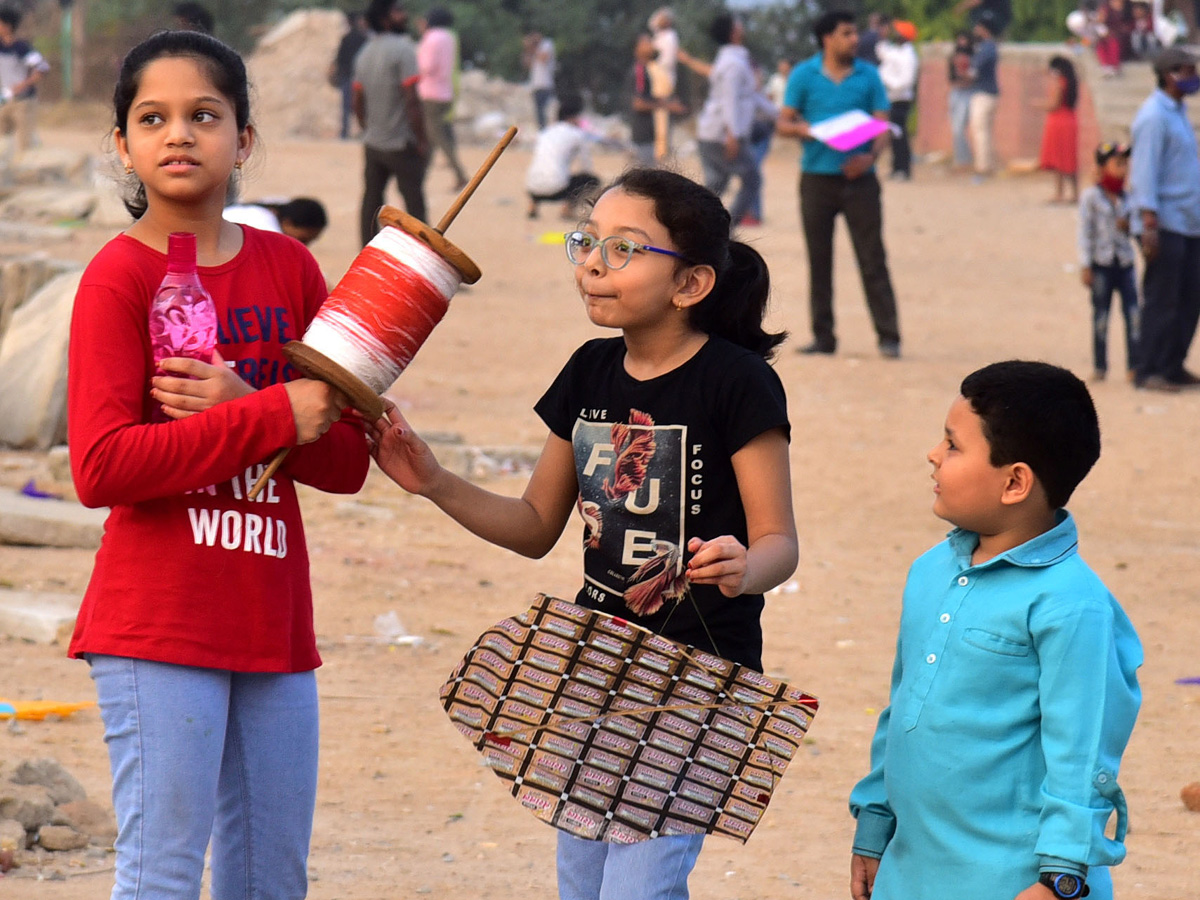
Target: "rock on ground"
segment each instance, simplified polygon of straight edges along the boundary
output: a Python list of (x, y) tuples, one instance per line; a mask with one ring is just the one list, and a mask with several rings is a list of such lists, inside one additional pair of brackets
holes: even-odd
[(71, 313), (82, 270), (64, 272), (48, 283), (14, 313), (0, 347), (0, 444), (15, 448), (46, 449), (66, 439), (67, 351)]

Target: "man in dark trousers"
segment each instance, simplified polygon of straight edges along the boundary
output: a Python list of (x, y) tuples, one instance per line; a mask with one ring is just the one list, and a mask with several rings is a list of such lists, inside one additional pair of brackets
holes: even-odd
[(361, 209), (361, 233), (363, 244), (368, 243), (377, 231), (376, 215), (383, 202), (387, 183), (394, 177), (408, 213), (423, 222), (427, 216), (423, 184), (430, 154), (425, 132), (423, 110), (416, 91), (419, 74), (415, 44), (407, 33), (408, 14), (399, 0), (372, 0), (366, 12), (367, 23), (373, 33), (356, 57), (354, 71), (354, 106), (356, 117), (363, 130), (364, 158), (364, 191)]
[(855, 110), (886, 121), (890, 107), (877, 68), (856, 58), (858, 37), (852, 13), (831, 10), (816, 21), (813, 30), (820, 52), (795, 68), (789, 78), (777, 130), (780, 135), (798, 137), (803, 143), (800, 185), (801, 217), (810, 263), (810, 295), (813, 341), (799, 352), (811, 354), (833, 354), (836, 350), (832, 285), (834, 225), (839, 213), (846, 218), (882, 357), (894, 359), (900, 356), (900, 339), (896, 303), (882, 239), (881, 188), (873, 166), (888, 142), (887, 129), (872, 141), (843, 152), (814, 139), (809, 126)]
[(348, 29), (341, 39), (334, 59), (330, 67), (330, 82), (342, 93), (342, 109), (340, 137), (343, 141), (350, 137), (350, 127), (353, 110), (353, 87), (354, 63), (358, 53), (369, 37), (363, 12), (351, 12), (346, 14)]
[(1200, 384), (1200, 377), (1183, 368), (1200, 318), (1200, 153), (1183, 99), (1200, 89), (1196, 58), (1181, 47), (1170, 47), (1160, 52), (1153, 62), (1158, 87), (1139, 109), (1132, 126), (1132, 151), (1130, 175), (1130, 204), (1133, 210), (1132, 231), (1139, 237), (1145, 264), (1136, 386), (1144, 389), (1171, 392)]

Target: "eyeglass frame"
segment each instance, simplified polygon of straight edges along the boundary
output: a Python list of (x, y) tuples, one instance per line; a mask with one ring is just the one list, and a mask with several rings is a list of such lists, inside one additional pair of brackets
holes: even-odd
[[(686, 263), (693, 264), (686, 257), (675, 251), (642, 243), (620, 235), (610, 235), (604, 238), (597, 238), (577, 229), (573, 231), (564, 233), (564, 248), (569, 261), (574, 265), (582, 265), (586, 260), (587, 256), (582, 260), (577, 262), (571, 255), (570, 249), (571, 239), (576, 236), (596, 242), (588, 250), (588, 256), (595, 247), (599, 247), (601, 257), (607, 268), (617, 271), (624, 270), (633, 259), (633, 253), (639, 249), (673, 257), (681, 260)], [(631, 245), (633, 249), (623, 264), (618, 266), (611, 263), (608, 257), (607, 250), (608, 242), (614, 240), (623, 241)]]

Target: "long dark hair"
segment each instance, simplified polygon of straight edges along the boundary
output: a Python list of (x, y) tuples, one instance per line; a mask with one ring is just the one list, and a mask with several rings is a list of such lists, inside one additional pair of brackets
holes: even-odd
[(667, 229), (677, 250), (690, 264), (710, 265), (717, 275), (714, 287), (704, 299), (689, 309), (690, 323), (700, 331), (723, 338), (769, 359), (773, 357), (776, 347), (786, 339), (787, 332), (767, 333), (762, 326), (770, 291), (769, 273), (765, 262), (757, 251), (748, 245), (730, 238), (731, 218), (719, 198), (705, 187), (680, 174), (662, 168), (629, 168), (604, 190), (618, 189), (650, 200), (654, 205), (655, 218)]
[(1062, 76), (1065, 82), (1063, 95), (1061, 103), (1068, 108), (1074, 109), (1078, 100), (1078, 79), (1074, 65), (1068, 58), (1056, 54), (1049, 62), (1049, 68)]
[[(191, 58), (204, 68), (214, 87), (233, 104), (239, 134), (250, 124), (249, 84), (244, 63), (236, 51), (210, 35), (195, 31), (160, 31), (135, 46), (124, 58), (113, 94), (114, 126), (123, 135), (127, 135), (128, 114), (139, 89), (141, 76), (151, 62), (164, 58)], [(124, 204), (134, 219), (139, 219), (147, 209), (145, 186), (133, 175), (133, 183), (128, 186)]]

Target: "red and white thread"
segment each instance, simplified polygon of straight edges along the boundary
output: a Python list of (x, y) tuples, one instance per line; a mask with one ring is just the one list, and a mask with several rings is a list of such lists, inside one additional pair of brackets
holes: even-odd
[(448, 309), (449, 302), (462, 283), (459, 271), (424, 242), (395, 226), (386, 226), (370, 241), (329, 295), (302, 338), (302, 342), (343, 367), (380, 395), (395, 382)]

